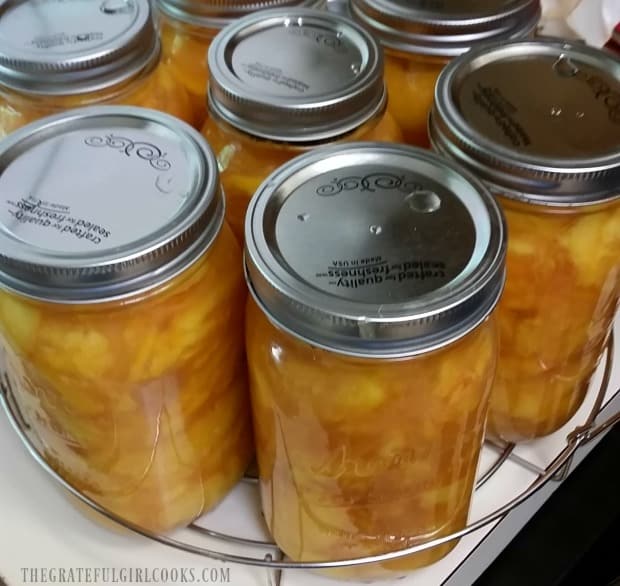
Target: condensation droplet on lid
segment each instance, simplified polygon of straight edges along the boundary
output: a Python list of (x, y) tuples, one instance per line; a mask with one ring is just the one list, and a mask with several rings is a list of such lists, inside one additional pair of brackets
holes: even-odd
[(306, 213), (302, 213), (297, 216), (297, 219), (302, 222), (306, 222), (309, 219), (310, 215), (311, 214)]
[(378, 235), (382, 233), (382, 227), (379, 225), (371, 225), (370, 228), (369, 227), (371, 233), (375, 235)]
[(411, 210), (417, 213), (432, 213), (440, 209), (441, 205), (441, 200), (439, 196), (432, 191), (426, 190), (421, 191), (415, 191), (406, 196), (405, 200)]
[[(171, 193), (173, 189), (172, 184), (175, 177), (165, 174), (161, 174), (157, 176), (155, 183), (156, 188), (163, 194), (167, 194)], [(185, 194), (181, 194), (181, 198), (183, 198)]]

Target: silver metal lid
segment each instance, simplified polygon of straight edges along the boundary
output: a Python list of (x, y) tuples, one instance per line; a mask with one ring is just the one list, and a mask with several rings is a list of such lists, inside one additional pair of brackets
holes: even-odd
[(500, 41), (528, 36), (536, 27), (541, 13), (539, 0), (351, 0), (351, 14), (371, 29), (384, 46), (400, 51), (448, 57), (456, 56), (481, 43)]
[(282, 7), (318, 7), (323, 4), (323, 0), (156, 0), (159, 10), (170, 17), (185, 23), (209, 29), (221, 29), (238, 18), (260, 10)]
[(430, 351), (455, 341), (477, 326), (495, 307), (504, 282), (505, 228), (501, 210), (483, 184), (457, 165), (423, 149), (384, 143), (352, 143), (348, 145), (316, 149), (291, 161), (268, 177), (252, 199), (246, 217), (246, 266), (250, 290), (267, 315), (282, 328), (316, 346), (355, 356), (402, 357)]
[(148, 0), (10, 0), (0, 4), (0, 84), (24, 92), (42, 94), (71, 94), (95, 91), (126, 80), (156, 63), (159, 55), (159, 43)]
[(349, 0), (326, 0), (326, 10), (337, 13), (351, 18), (351, 13), (349, 5)]
[(249, 15), (230, 25), (216, 36), (209, 49), (208, 59), (210, 72), (209, 105), (215, 114), (242, 131), (258, 137), (290, 142), (310, 142), (330, 139), (356, 129), (384, 108), (386, 100), (383, 79), (383, 62), (381, 50), (368, 32), (348, 19), (336, 14), (308, 9), (274, 9)]
[(556, 41), (515, 42), (472, 51), (449, 64), (439, 78), (429, 128), (432, 143), (437, 150), (466, 165), (479, 176), (508, 196), (524, 201), (547, 205), (582, 205), (602, 202), (620, 197), (620, 62), (608, 53), (581, 44)]
[(145, 290), (168, 280), (188, 266), (208, 247), (218, 232), (223, 218), (223, 206), (216, 160), (203, 138), (188, 125), (168, 115), (142, 108), (115, 106), (105, 106), (73, 110), (23, 127), (0, 143), (0, 285), (32, 297), (61, 302), (103, 301)]

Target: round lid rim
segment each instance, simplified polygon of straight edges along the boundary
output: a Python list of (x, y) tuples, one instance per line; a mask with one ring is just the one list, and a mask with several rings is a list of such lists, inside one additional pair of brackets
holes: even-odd
[[(485, 63), (491, 63), (501, 59), (506, 54), (521, 54), (520, 49), (531, 48), (540, 48), (539, 52), (527, 55), (554, 56), (554, 49), (562, 48), (567, 51), (576, 50), (584, 52), (594, 59), (608, 58), (607, 54), (592, 48), (561, 40), (514, 40), (497, 46), (478, 47), (448, 64), (441, 73), (436, 84), (434, 104), (428, 124), (443, 137), (449, 135), (459, 141), (455, 145), (459, 150), (475, 156), (477, 160), (506, 162), (506, 168), (519, 169), (543, 174), (580, 175), (606, 171), (620, 166), (620, 151), (592, 157), (572, 158), (568, 157), (560, 159), (542, 155), (531, 155), (515, 150), (489, 139), (479, 131), (469, 125), (452, 98), (452, 92), (456, 83), (468, 73), (464, 71), (457, 75), (466, 63), (467, 71), (478, 58), (485, 57)], [(484, 153), (490, 151), (498, 156), (484, 157)], [(615, 60), (609, 57), (610, 63)]]
[[(261, 97), (258, 93), (255, 97), (250, 98), (242, 97), (244, 101), (251, 102), (258, 105), (267, 107), (271, 106), (274, 111), (283, 109), (301, 111), (314, 109), (319, 110), (338, 105), (341, 102), (349, 95), (344, 89), (328, 99), (323, 98), (319, 99), (315, 102), (313, 101), (311, 106), (304, 106), (303, 102), (304, 98), (296, 96), (277, 97), (291, 103), (281, 106), (274, 106), (271, 100), (272, 96)], [(214, 91), (220, 91), (219, 87), (214, 90), (210, 79), (208, 95), (212, 95), (212, 99), (217, 100), (214, 96)], [(363, 92), (363, 87), (355, 87), (355, 91), (351, 90), (350, 94), (357, 97)], [(233, 92), (225, 88), (225, 91), (232, 94)], [(309, 103), (306, 97), (306, 103)], [(238, 87), (242, 87), (240, 83)]]
[[(439, 57), (453, 57), (465, 53), (471, 48), (490, 43), (495, 43), (507, 39), (517, 39), (525, 37), (537, 28), (542, 12), (539, 0), (524, 0), (522, 5), (500, 14), (493, 18), (478, 16), (472, 19), (449, 20), (433, 19), (429, 18), (425, 19), (409, 20), (409, 24), (421, 24), (437, 28), (436, 34), (425, 34), (398, 30), (387, 24), (380, 22), (358, 5), (369, 0), (352, 0), (350, 4), (352, 16), (367, 26), (386, 49), (407, 54), (418, 54)], [(473, 31), (462, 31), (462, 29), (486, 23), (497, 26)], [(520, 15), (522, 18), (511, 26), (498, 26), (509, 18), (517, 19)], [(370, 7), (376, 12), (379, 8)]]
[[(276, 8), (249, 14), (230, 25), (215, 37), (209, 48), (208, 59), (210, 74), (207, 96), (209, 107), (219, 114), (223, 120), (242, 132), (268, 139), (298, 143), (321, 141), (343, 135), (365, 123), (385, 105), (386, 91), (383, 79), (383, 55), (380, 47), (369, 32), (360, 25), (340, 15), (307, 8), (296, 7), (291, 9)], [(346, 85), (308, 96), (288, 95), (274, 95), (256, 88), (239, 77), (230, 66), (230, 52), (234, 52), (238, 41), (266, 31), (282, 28), (288, 19), (303, 18), (304, 26), (325, 28), (334, 33), (342, 33), (352, 39), (364, 60), (361, 74)], [(291, 117), (285, 124), (291, 131), (285, 132), (275, 119), (283, 116)], [(349, 112), (341, 112), (348, 106), (352, 106)], [(255, 109), (260, 109), (260, 116), (255, 115)]]
[(80, 287), (74, 286), (67, 288), (61, 288), (45, 285), (38, 286), (28, 281), (0, 269), (0, 287), (31, 299), (52, 303), (67, 305), (86, 305), (112, 302), (126, 299), (146, 293), (165, 284), (192, 266), (213, 243), (224, 221), (224, 209), (223, 200), (219, 199), (217, 205), (220, 209), (213, 227), (206, 230), (191, 243), (189, 247), (181, 252), (179, 256), (157, 268), (158, 278), (149, 282), (147, 273), (115, 283)]
[[(497, 179), (496, 174), (486, 171), (493, 168), (489, 161), (479, 161), (458, 145), (454, 145), (449, 137), (442, 133), (438, 126), (430, 126), (429, 136), (432, 150), (468, 168), (479, 162), (475, 170), (480, 175), (480, 179), (492, 194), (517, 202), (535, 205), (551, 209), (570, 209), (610, 204), (620, 199), (620, 187), (616, 190), (606, 190), (589, 192), (587, 197), (576, 200), (574, 194), (546, 194), (526, 189), (524, 184), (517, 184), (505, 182)], [(565, 177), (575, 178), (579, 173), (571, 174), (567, 173)], [(554, 176), (561, 175), (556, 171), (550, 171), (549, 175)], [(511, 169), (507, 167), (503, 171), (509, 173)], [(523, 170), (525, 168), (521, 167), (517, 169)]]
[[(391, 18), (404, 18), (410, 23), (420, 23), (447, 27), (454, 26), (466, 26), (474, 23), (495, 22), (520, 13), (536, 5), (536, 0), (521, 0), (521, 3), (502, 11), (498, 11), (491, 9), (487, 12), (482, 11), (473, 13), (443, 13), (431, 10), (402, 8), (394, 5), (395, 10), (386, 15)], [(361, 13), (366, 9), (378, 12), (393, 4), (388, 0), (350, 0), (350, 4), (353, 9)], [(407, 15), (414, 13), (421, 17), (417, 18), (406, 19)]]
[[(157, 66), (161, 58), (162, 46), (159, 39), (155, 38), (152, 46), (149, 52), (144, 54), (144, 58), (131, 66), (108, 72), (102, 72), (75, 83), (75, 81), (69, 82), (60, 80), (48, 82), (37, 79), (37, 84), (41, 87), (30, 87), (30, 78), (25, 80), (25, 83), (18, 81), (14, 84), (11, 79), (2, 78), (2, 66), (0, 66), (0, 87), (34, 96), (66, 97), (101, 91), (135, 81), (139, 81), (143, 75), (151, 73)], [(73, 75), (89, 71), (88, 69), (64, 72), (60, 75)], [(95, 70), (102, 66), (98, 65)]]
[[(237, 19), (245, 16), (256, 10), (266, 10), (290, 7), (288, 8), (305, 7), (310, 8), (321, 5), (322, 0), (302, 0), (297, 4), (289, 4), (290, 0), (282, 0), (282, 3), (276, 3), (271, 5), (255, 8), (251, 8), (247, 11), (240, 10), (235, 14), (228, 16), (216, 16), (215, 10), (213, 13), (201, 12), (193, 12), (190, 10), (184, 10), (180, 3), (173, 0), (155, 0), (156, 6), (161, 12), (170, 17), (178, 20), (186, 24), (210, 29), (216, 34), (218, 30), (222, 29)], [(196, 1), (193, 5), (204, 10), (204, 6)]]
[[(138, 239), (108, 251), (77, 252), (49, 251), (28, 242), (24, 245), (0, 232), (0, 239), (5, 245), (0, 256), (0, 285), (12, 288), (4, 283), (7, 277), (12, 282), (24, 284), (23, 294), (37, 298), (32, 292), (38, 288), (58, 291), (58, 300), (62, 300), (62, 292), (73, 295), (81, 291), (87, 294), (92, 290), (117, 287), (123, 290), (117, 295), (84, 298), (84, 302), (104, 301), (136, 294), (135, 290), (123, 291), (134, 281), (146, 281), (150, 273), (169, 272), (174, 268), (177, 258), (137, 275), (131, 275), (106, 285), (99, 283), (55, 287), (49, 284), (41, 285), (33, 278), (24, 278), (7, 268), (7, 263), (22, 266), (26, 270), (45, 269), (75, 271), (99, 268), (105, 271), (161, 252), (184, 235), (190, 240), (177, 256), (180, 262), (191, 264), (195, 259), (186, 257), (187, 251), (195, 251), (202, 242), (207, 249), (218, 234), (223, 218), (224, 204), (219, 187), (219, 174), (215, 155), (198, 132), (186, 123), (168, 114), (151, 109), (133, 106), (102, 105), (74, 109), (40, 119), (22, 127), (7, 137), (0, 146), (0, 155), (3, 159), (9, 156), (9, 164), (38, 144), (80, 129), (79, 120), (104, 120), (108, 118), (118, 121), (136, 119), (146, 123), (160, 125), (173, 132), (201, 158), (195, 190), (198, 195), (192, 206), (181, 210), (158, 229)], [(207, 224), (194, 235), (190, 235), (192, 228), (199, 225), (205, 214), (211, 214)], [(159, 285), (160, 281), (156, 278), (154, 283), (143, 286), (142, 291)], [(66, 302), (79, 302), (71, 297), (67, 297)], [(37, 142), (33, 137), (41, 137)]]
[(274, 128), (272, 124), (266, 123), (263, 127), (252, 122), (248, 124), (248, 120), (234, 115), (220, 104), (211, 99), (209, 89), (207, 95), (209, 100), (208, 107), (210, 112), (231, 126), (237, 131), (252, 137), (297, 145), (303, 145), (318, 142), (335, 140), (352, 132), (371, 120), (378, 114), (385, 110), (387, 103), (387, 89), (384, 84), (382, 91), (377, 97), (376, 103), (371, 102), (369, 107), (360, 111), (358, 116), (342, 120), (340, 126), (330, 129), (314, 127), (310, 130), (308, 126), (302, 126), (298, 128), (293, 125), (286, 126), (292, 131), (288, 133), (282, 132), (273, 132)]
[[(368, 46), (379, 49), (375, 45), (374, 40), (360, 25), (338, 14), (319, 11), (307, 8), (298, 8), (290, 9), (274, 8), (247, 15), (239, 19), (215, 37), (209, 48), (208, 55), (208, 64), (210, 72), (209, 84), (212, 88), (215, 84), (218, 90), (233, 94), (235, 98), (265, 106), (272, 106), (273, 95), (263, 97), (254, 90), (254, 92), (227, 68), (223, 56), (229, 43), (242, 31), (256, 24), (264, 24), (265, 29), (274, 27), (283, 18), (289, 17), (292, 12), (296, 16), (309, 17), (318, 21), (336, 22), (347, 27), (368, 41)], [(358, 95), (366, 84), (374, 77), (372, 73), (375, 67), (382, 63), (381, 50), (370, 52), (366, 71), (364, 76), (358, 79), (347, 89), (342, 89), (330, 95), (330, 99), (322, 99), (313, 104), (311, 108), (320, 109), (342, 100), (343, 96), (354, 93)], [(303, 101), (303, 97), (290, 96), (278, 96), (278, 100), (287, 101), (286, 108), (305, 109), (297, 103)], [(280, 108), (273, 106), (274, 110)]]
[[(433, 298), (437, 292), (442, 290), (443, 288), (424, 294), (412, 302), (388, 304), (374, 304), (355, 301), (347, 301), (324, 293), (318, 289), (307, 286), (300, 288), (294, 288), (294, 292), (299, 294), (296, 300), (305, 297), (300, 303), (326, 315), (336, 313), (335, 311), (328, 312), (318, 307), (318, 303), (310, 303), (311, 292), (317, 295), (334, 300), (338, 300), (338, 317), (362, 323), (380, 324), (385, 323), (406, 323), (411, 321), (424, 320), (450, 311), (479, 294), (492, 280), (496, 273), (491, 270), (503, 256), (499, 253), (484, 271), (479, 271), (483, 275), (488, 275), (487, 280), (479, 282), (469, 295), (438, 307), (438, 301), (427, 310), (417, 312), (413, 318), (412, 313), (404, 314), (405, 309), (413, 310), (419, 306), (423, 306), (426, 301)], [(287, 290), (286, 285), (278, 276), (271, 272), (267, 275), (261, 270), (261, 277), (275, 290), (279, 293), (288, 297), (293, 289), (292, 287)], [(246, 246), (245, 252), (254, 267), (259, 271), (267, 265), (263, 256), (259, 256), (261, 262), (256, 262), (256, 258)], [(404, 309), (399, 312), (389, 310), (399, 305)], [(381, 311), (376, 310), (376, 315), (367, 309), (381, 307)], [(453, 296), (461, 292), (462, 288), (457, 288), (452, 291)], [(250, 278), (253, 269), (249, 269)]]
[[(261, 288), (259, 280), (263, 281), (280, 295), (324, 315), (365, 324), (403, 323), (419, 321), (449, 312), (470, 301), (493, 284), (504, 271), (506, 225), (501, 210), (490, 194), (488, 199), (481, 197), (489, 214), (488, 223), (497, 227), (494, 241), (492, 233), (487, 246), (487, 251), (495, 245), (497, 249), (493, 255), (486, 258), (468, 274), (468, 279), (452, 287), (450, 282), (433, 291), (423, 294), (412, 301), (386, 304), (370, 303), (347, 300), (321, 290), (302, 280), (286, 281), (281, 276), (284, 272), (262, 235), (258, 223), (264, 212), (266, 198), (259, 202), (261, 194), (271, 191), (301, 170), (332, 154), (337, 155), (343, 152), (342, 147), (331, 146), (320, 148), (298, 157), (285, 167), (279, 169), (266, 178), (256, 191), (246, 214), (245, 227), (246, 236), (244, 253), (248, 279), (261, 302), (275, 319), (279, 320), (277, 308), (261, 297), (257, 289)], [(474, 188), (482, 193), (489, 192), (484, 183), (459, 164), (449, 160), (440, 161), (465, 179)], [(361, 150), (377, 148), (403, 155), (403, 149), (386, 143), (368, 142), (356, 142), (350, 149)], [(436, 163), (438, 156), (415, 149), (421, 158)], [(488, 302), (491, 312), (499, 298), (499, 293), (497, 298)], [(393, 341), (405, 345), (408, 338)], [(438, 291), (443, 294), (438, 300), (428, 302), (438, 296)], [(253, 273), (258, 273), (259, 279), (252, 280)], [(393, 309), (400, 306), (399, 314)], [(276, 271), (272, 265), (277, 265)]]
[[(393, 340), (391, 345), (387, 344), (383, 347), (371, 348), (362, 348), (352, 344), (332, 343), (313, 337), (311, 333), (302, 333), (283, 323), (279, 316), (275, 316), (258, 294), (249, 274), (247, 264), (244, 263), (244, 271), (249, 294), (267, 319), (275, 326), (301, 341), (329, 352), (345, 356), (356, 358), (384, 360), (405, 359), (437, 351), (459, 341), (478, 328), (490, 316), (497, 306), (505, 285), (505, 270), (501, 272), (502, 276), (486, 303), (476, 315), (473, 321), (450, 336), (430, 341), (425, 345), (416, 344), (413, 338), (405, 338), (398, 340)], [(367, 323), (358, 320), (361, 326)]]
[[(146, 0), (135, 0), (136, 16), (131, 25), (119, 35), (101, 45), (86, 51), (75, 51), (59, 55), (46, 51), (38, 52), (32, 49), (20, 50), (12, 45), (7, 45), (0, 53), (0, 86), (33, 95), (74, 95), (101, 90), (124, 82), (139, 75), (150, 67), (155, 65), (161, 54), (161, 45), (158, 33), (155, 27), (153, 11), (150, 2)], [(89, 74), (84, 80), (68, 80), (66, 76), (76, 76), (82, 73)]]
[[(457, 37), (455, 42), (449, 39), (440, 40), (432, 36), (419, 36), (411, 43), (404, 41), (393, 41), (381, 39), (380, 42), (386, 50), (400, 53), (442, 58), (453, 58), (459, 56), (483, 45), (522, 39), (527, 36), (536, 29), (539, 19), (538, 15), (524, 26), (503, 34), (492, 35), (481, 39), (471, 39), (465, 40), (461, 37)], [(427, 38), (429, 43), (423, 43)]]
[(228, 20), (199, 14), (195, 14), (183, 10), (173, 3), (162, 0), (155, 0), (156, 7), (161, 13), (170, 18), (178, 21), (184, 24), (205, 28), (204, 32), (206, 36), (211, 30), (213, 36), (230, 22)]
[[(74, 109), (40, 119), (20, 128), (4, 139), (0, 145), (0, 157), (5, 157), (7, 153), (34, 136), (33, 132), (36, 128), (36, 134), (49, 133), (48, 139), (58, 135), (53, 133), (54, 128), (76, 123), (82, 119), (91, 119), (111, 117), (129, 119), (139, 117), (143, 120), (164, 125), (173, 123), (179, 127), (174, 130), (180, 130), (183, 137), (197, 147), (197, 151), (205, 158), (205, 162), (213, 168), (217, 169), (217, 162), (213, 153), (203, 148), (201, 144), (202, 140), (195, 140), (201, 136), (192, 127), (172, 116), (156, 110), (132, 106), (103, 105)], [(172, 240), (185, 230), (180, 228), (192, 225), (192, 220), (200, 215), (198, 207), (194, 207), (189, 215), (183, 218), (182, 223), (177, 220), (173, 222), (174, 231), (161, 241), (162, 244), (144, 248), (144, 252), (125, 253), (125, 256), (137, 257), (156, 249), (165, 244), (168, 238)], [(217, 174), (209, 174), (201, 173), (200, 189), (201, 193), (210, 194), (209, 198), (213, 199), (217, 191)], [(103, 255), (105, 266), (114, 264), (114, 254)], [(77, 268), (80, 262), (76, 258), (76, 262), (69, 265), (56, 264), (52, 266), (58, 267)], [(96, 257), (94, 252), (79, 255), (88, 259)], [(122, 251), (135, 244), (125, 246), (116, 254), (122, 256)], [(59, 257), (64, 255), (56, 251), (51, 256)], [(22, 259), (9, 257), (21, 263)], [(145, 241), (149, 237), (144, 237), (139, 242)], [(22, 262), (33, 262), (29, 259)], [(19, 155), (11, 160), (16, 160)]]

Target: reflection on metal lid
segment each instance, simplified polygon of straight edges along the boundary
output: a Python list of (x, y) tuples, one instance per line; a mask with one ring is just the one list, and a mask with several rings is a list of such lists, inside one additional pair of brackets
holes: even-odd
[(531, 41), (510, 43), (470, 52), (451, 63), (439, 78), (430, 126), (431, 138), (436, 148), (464, 163), (486, 180), (514, 194), (517, 198), (549, 205), (575, 205), (601, 202), (619, 196), (620, 174), (620, 62), (603, 51), (563, 41)]
[(71, 111), (61, 115), (43, 119), (21, 129), (3, 141), (0, 150), (0, 283), (25, 294), (45, 299), (76, 302), (109, 299), (154, 286), (176, 274), (205, 249), (217, 233), (222, 222), (223, 206), (219, 189), (219, 178), (214, 155), (197, 132), (175, 118), (149, 110), (129, 107), (98, 107)]
[(159, 9), (165, 14), (179, 21), (208, 29), (220, 29), (239, 18), (257, 11), (272, 8), (295, 7), (318, 7), (323, 4), (323, 0), (244, 0), (240, 1), (234, 0), (156, 0)]
[(0, 9), (0, 84), (26, 92), (45, 94), (66, 94), (94, 91), (125, 80), (153, 64), (159, 53), (159, 44), (148, 0), (84, 0), (70, 2), (63, 0), (18, 0), (3, 3)]
[(246, 17), (222, 31), (214, 40), (209, 50), (210, 88), (209, 93), (210, 107), (215, 113), (240, 130), (259, 137), (292, 142), (310, 142), (334, 138), (360, 126), (385, 106), (382, 51), (366, 31), (348, 19), (331, 13), (304, 9), (263, 11)]
[(385, 46), (395, 50), (449, 57), (461, 54), (474, 46), (484, 43), (525, 37), (535, 29), (541, 13), (539, 0), (351, 0), (351, 10), (353, 15), (372, 30)]
[(395, 357), (426, 352), (459, 339), (482, 321), (495, 306), (503, 285), (505, 236), (503, 219), (497, 204), (481, 183), (455, 165), (421, 149), (382, 143), (353, 143), (347, 146), (321, 148), (295, 159), (267, 178), (251, 202), (246, 218), (246, 260), (250, 287), (260, 305), (277, 324), (315, 345), (352, 355)]

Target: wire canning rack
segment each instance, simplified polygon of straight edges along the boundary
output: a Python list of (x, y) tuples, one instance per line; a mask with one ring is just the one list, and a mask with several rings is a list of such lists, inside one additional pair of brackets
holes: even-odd
[[(296, 562), (286, 559), (274, 542), (247, 538), (216, 531), (194, 524), (187, 527), (195, 534), (217, 539), (223, 544), (236, 544), (269, 551), (270, 553), (255, 556), (235, 554), (203, 547), (167, 536), (153, 533), (127, 522), (95, 502), (68, 483), (48, 464), (36, 444), (30, 427), (22, 417), (11, 390), (7, 375), (3, 374), (0, 381), (0, 403), (15, 431), (33, 458), (55, 481), (81, 501), (108, 519), (144, 537), (169, 547), (218, 561), (272, 569), (269, 579), (270, 586), (279, 586), (282, 569), (326, 569), (388, 561), (419, 552), (460, 538), (499, 520), (531, 496), (549, 481), (561, 481), (568, 473), (572, 457), (577, 449), (609, 429), (620, 420), (620, 411), (602, 423), (597, 424), (596, 420), (610, 386), (614, 352), (614, 340), (612, 332), (603, 357), (604, 364), (602, 380), (590, 412), (583, 424), (577, 427), (567, 436), (565, 447), (546, 469), (539, 468), (514, 453), (514, 444), (486, 443), (496, 454), (496, 458), (491, 466), (476, 480), (476, 491), (483, 485), (509, 460), (535, 473), (537, 477), (527, 489), (495, 510), (454, 533), (417, 545), (387, 553), (352, 559), (304, 562)], [(256, 483), (256, 478), (247, 476), (245, 482)]]

